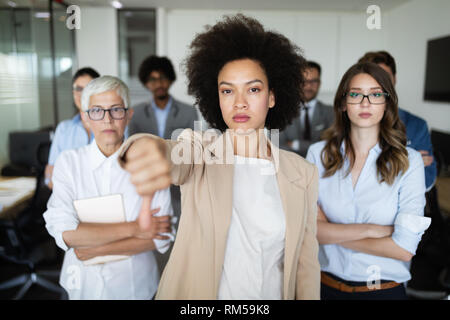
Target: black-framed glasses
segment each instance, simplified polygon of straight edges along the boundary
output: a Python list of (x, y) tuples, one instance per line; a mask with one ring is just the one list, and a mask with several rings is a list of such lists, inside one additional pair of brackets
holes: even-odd
[(169, 80), (169, 78), (163, 75), (159, 75), (161, 76), (157, 78), (155, 77), (150, 77), (148, 78), (148, 82), (152, 83), (161, 82), (168, 82)]
[(385, 103), (387, 98), (389, 94), (385, 92), (377, 92), (366, 95), (356, 92), (350, 92), (346, 94), (346, 102), (349, 104), (361, 104), (366, 96), (370, 104), (381, 104)]
[(84, 89), (84, 87), (76, 86), (74, 88), (73, 86), (73, 91), (78, 94), (81, 94)]
[(122, 107), (113, 107), (109, 109), (105, 109), (98, 107), (94, 107), (86, 111), (88, 115), (91, 120), (98, 121), (103, 120), (106, 112), (110, 112), (109, 113), (112, 119), (117, 120), (122, 120), (126, 115), (128, 108)]
[(305, 80), (304, 84), (307, 85), (318, 85), (320, 83), (320, 79), (319, 79), (315, 78), (317, 79)]

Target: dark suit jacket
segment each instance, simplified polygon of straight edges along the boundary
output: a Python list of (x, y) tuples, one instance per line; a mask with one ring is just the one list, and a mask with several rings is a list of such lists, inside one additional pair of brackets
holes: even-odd
[[(194, 129), (194, 121), (198, 120), (197, 112), (195, 108), (179, 101), (172, 97), (173, 100), (172, 105), (167, 118), (163, 139), (171, 139), (172, 132), (178, 129), (182, 129), (189, 128)], [(153, 109), (150, 102), (142, 103), (133, 107), (134, 111), (134, 115), (129, 124), (129, 136), (130, 136), (136, 133), (149, 133), (159, 136), (157, 120)]]
[[(300, 117), (296, 117), (288, 127), (280, 133), (280, 147), (290, 151), (294, 151), (303, 157), (306, 157), (307, 151), (310, 145), (321, 140), (320, 137), (323, 131), (330, 127), (334, 120), (334, 113), (332, 107), (321, 102), (317, 101), (311, 121), (311, 140), (303, 140), (303, 124), (300, 123)], [(300, 150), (294, 150), (289, 147), (287, 143), (293, 141), (298, 139)], [(302, 109), (300, 112), (304, 112)]]

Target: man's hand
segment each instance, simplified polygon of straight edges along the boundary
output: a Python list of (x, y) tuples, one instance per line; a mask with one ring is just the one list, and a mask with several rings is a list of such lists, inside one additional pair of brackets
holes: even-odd
[(164, 143), (151, 138), (141, 138), (132, 143), (125, 155), (125, 160), (126, 162), (124, 168), (131, 174), (131, 181), (136, 187), (136, 191), (142, 196), (148, 196), (154, 194), (155, 192), (169, 187), (171, 183), (170, 170), (170, 162), (166, 159), (164, 150), (165, 146)]
[(424, 150), (417, 150), (421, 153), (423, 160), (425, 168), (426, 167), (432, 164), (434, 159), (433, 160), (433, 156), (429, 155), (428, 151)]
[(136, 237), (142, 239), (169, 239), (169, 237), (161, 235), (161, 233), (169, 233), (171, 230), (170, 216), (168, 215), (155, 217), (157, 216), (153, 216), (160, 211), (160, 208), (150, 210), (151, 206), (152, 196), (143, 197), (142, 205), (140, 210), (139, 215), (136, 221), (137, 225)]

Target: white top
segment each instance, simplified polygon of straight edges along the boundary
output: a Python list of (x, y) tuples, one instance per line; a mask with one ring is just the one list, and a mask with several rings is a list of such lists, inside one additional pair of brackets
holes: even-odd
[(268, 160), (235, 156), (233, 188), (233, 199), (232, 214), (229, 229), (223, 269), (218, 295), (218, 299), (224, 300), (237, 299), (282, 299), (283, 283), (285, 236), (285, 218), (274, 168), (272, 162)]
[[(122, 194), (124, 205), (126, 221), (133, 221), (137, 218), (142, 201), (130, 181), (129, 174), (121, 168), (117, 160), (118, 152), (107, 158), (102, 154), (94, 140), (91, 144), (78, 149), (63, 151), (57, 159), (54, 168), (52, 180), (54, 185), (52, 194), (47, 205), (48, 209), (44, 214), (47, 231), (55, 238), (57, 245), (66, 251), (60, 277), (60, 285), (67, 290), (70, 299), (151, 299), (155, 294), (159, 281), (159, 273), (154, 255), (152, 251), (143, 252), (124, 260), (89, 266), (85, 266), (76, 256), (73, 249), (68, 248), (62, 237), (62, 232), (76, 229), (79, 223), (77, 215), (73, 205), (73, 200), (115, 194)], [(160, 215), (173, 214), (170, 199), (170, 193), (169, 188), (156, 193), (152, 202), (152, 208), (161, 207)], [(159, 252), (164, 253), (175, 236), (171, 234), (171, 240), (153, 240)]]
[[(394, 225), (394, 231), (392, 237), (393, 241), (402, 248), (414, 254), (424, 232), (430, 224), (431, 218), (424, 217), (425, 195), (425, 187), (424, 166), (422, 158), (419, 152), (407, 147), (409, 163), (409, 167), (406, 172), (397, 176), (392, 185), (378, 182), (376, 162), (381, 152), (380, 145), (376, 145), (371, 149), (354, 188), (353, 187), (351, 174), (345, 175), (349, 167), (349, 160), (345, 157), (344, 166), (331, 177), (323, 178), (324, 169), (321, 159), (321, 153), (325, 145), (325, 141), (321, 141), (310, 146), (306, 159), (318, 167), (319, 179), (319, 185), (318, 202), (330, 222), (341, 224), (353, 224), (358, 223), (365, 224)], [(351, 250), (337, 244), (320, 245), (319, 258), (322, 271), (326, 271), (346, 280), (364, 282), (376, 276), (380, 280), (389, 280), (401, 283), (410, 279), (409, 263), (398, 260)], [(341, 146), (341, 154), (345, 155), (344, 142)]]

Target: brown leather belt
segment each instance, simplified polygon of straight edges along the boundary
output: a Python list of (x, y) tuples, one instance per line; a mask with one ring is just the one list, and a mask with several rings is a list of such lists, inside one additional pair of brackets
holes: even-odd
[(394, 288), (402, 284), (393, 281), (384, 283), (381, 283), (375, 287), (370, 289), (367, 285), (361, 286), (351, 286), (339, 281), (334, 279), (325, 273), (321, 271), (321, 282), (325, 285), (343, 292), (351, 293), (358, 292), (367, 292), (376, 290), (380, 290)]

